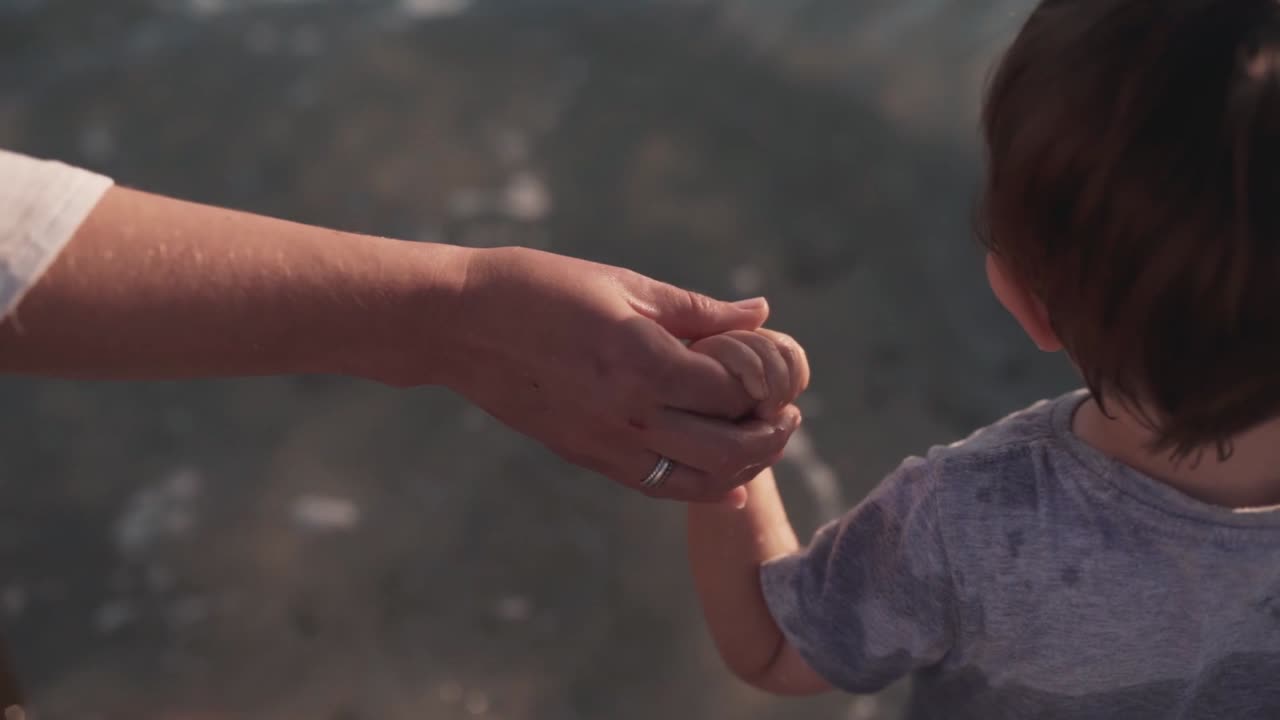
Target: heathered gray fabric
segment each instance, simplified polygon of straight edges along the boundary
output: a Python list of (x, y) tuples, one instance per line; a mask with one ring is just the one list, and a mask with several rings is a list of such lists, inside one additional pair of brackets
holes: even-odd
[(954, 445), (932, 449), (925, 458), (909, 458), (851, 513), (819, 531), (805, 552), (769, 563), (761, 571), (767, 601), (783, 632), (813, 667), (837, 687), (852, 692), (874, 692), (906, 674), (914, 675), (911, 720), (1028, 718), (1067, 719), (1280, 718), (1280, 508), (1235, 511), (1198, 502), (1095, 451), (1070, 432), (1072, 414), (1088, 395), (1076, 392), (1017, 413)]

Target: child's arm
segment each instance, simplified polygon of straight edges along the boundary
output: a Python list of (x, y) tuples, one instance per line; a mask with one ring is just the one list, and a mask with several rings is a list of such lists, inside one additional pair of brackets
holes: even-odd
[[(737, 675), (760, 689), (779, 694), (811, 694), (835, 687), (854, 693), (876, 692), (913, 671), (938, 665), (958, 644), (977, 599), (962, 600), (953, 578), (948, 544), (944, 541), (939, 499), (942, 486), (929, 460), (909, 457), (854, 509), (818, 531), (802, 551), (789, 524), (770, 470), (746, 485), (748, 500), (741, 512), (722, 507), (689, 508), (689, 551), (696, 585), (711, 632), (724, 661)], [(756, 396), (765, 395), (757, 411), (762, 416), (788, 404), (807, 385), (808, 369), (802, 352), (788, 337), (761, 333), (733, 333), (697, 342), (691, 348), (715, 357)]]
[(788, 520), (771, 470), (766, 470), (746, 486), (749, 495), (746, 507), (738, 511), (721, 506), (688, 506), (688, 540), (690, 561), (696, 586), (710, 631), (725, 664), (746, 682), (765, 691), (789, 695), (810, 694), (826, 691), (831, 688), (787, 643), (767, 607), (761, 588), (760, 567), (766, 561), (796, 552), (800, 546)]
[[(733, 672), (747, 682), (765, 690), (781, 694), (810, 694), (830, 688), (800, 657), (784, 639), (764, 600), (759, 570), (766, 561), (796, 552), (800, 546), (787, 518), (771, 469), (766, 469), (746, 486), (747, 502), (739, 511), (725, 506), (690, 507), (688, 517), (689, 554), (695, 582), (710, 631), (724, 661)], [(734, 374), (759, 403), (757, 414), (763, 417), (779, 412), (808, 386), (809, 370), (803, 350), (788, 336), (764, 330), (728, 333), (698, 341), (691, 348), (715, 358)]]

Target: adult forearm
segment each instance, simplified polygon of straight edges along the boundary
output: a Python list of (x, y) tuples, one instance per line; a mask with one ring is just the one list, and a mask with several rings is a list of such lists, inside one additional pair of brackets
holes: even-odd
[(780, 499), (772, 471), (767, 470), (746, 486), (749, 495), (746, 507), (739, 511), (721, 507), (690, 505), (688, 511), (688, 537), (690, 561), (696, 586), (711, 634), (724, 661), (735, 674), (750, 682), (757, 681), (761, 673), (766, 672), (783, 649), (783, 638), (766, 605), (760, 583), (760, 566), (766, 561), (795, 551), (799, 546)]
[(421, 375), (430, 378), (434, 360), (443, 367), (448, 355), (451, 304), (465, 278), (466, 249), (409, 243), (338, 232), (230, 210), (205, 206), (120, 188), (110, 189), (45, 275), (34, 286), (16, 312), (0, 326), (0, 371), (91, 378), (167, 378), (315, 373), (338, 373), (373, 376), (399, 361), (405, 333), (421, 333), (415, 349), (435, 344), (439, 351), (414, 354)]

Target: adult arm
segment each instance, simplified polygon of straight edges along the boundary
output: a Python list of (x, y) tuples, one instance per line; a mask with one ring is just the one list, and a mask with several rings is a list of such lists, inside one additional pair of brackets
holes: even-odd
[(725, 304), (616, 268), (524, 249), (476, 250), (343, 233), (114, 187), (107, 191), (59, 255), (0, 326), (0, 371), (64, 377), (149, 379), (314, 373), (355, 375), (398, 386), (445, 384), (517, 430), (538, 440), (565, 458), (635, 488), (661, 453), (682, 465), (658, 494), (677, 499), (718, 500), (777, 458), (799, 419), (793, 411), (770, 421), (724, 422), (708, 418), (743, 416), (754, 402), (719, 364), (686, 348), (679, 338), (698, 338), (727, 330), (758, 327), (768, 314), (765, 303)]
[(66, 246), (0, 328), (0, 371), (90, 379), (161, 379), (321, 373), (356, 374), (390, 381), (384, 366), (397, 349), (409, 343), (398, 331), (416, 332), (405, 323), (411, 312), (422, 340), (413, 343), (421, 369), (416, 378), (424, 383), (438, 382), (452, 347), (445, 331), (465, 278), (466, 253), (448, 246), (423, 246), (337, 232), (114, 187), (109, 189)]

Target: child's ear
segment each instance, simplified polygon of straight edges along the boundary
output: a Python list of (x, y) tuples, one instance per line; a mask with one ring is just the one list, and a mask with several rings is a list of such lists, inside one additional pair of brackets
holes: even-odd
[(1006, 265), (994, 254), (988, 253), (986, 259), (986, 270), (990, 286), (999, 301), (1021, 326), (1040, 350), (1047, 352), (1056, 352), (1064, 347), (1052, 327), (1047, 310), (1041, 300), (1031, 292), (1011, 273)]

